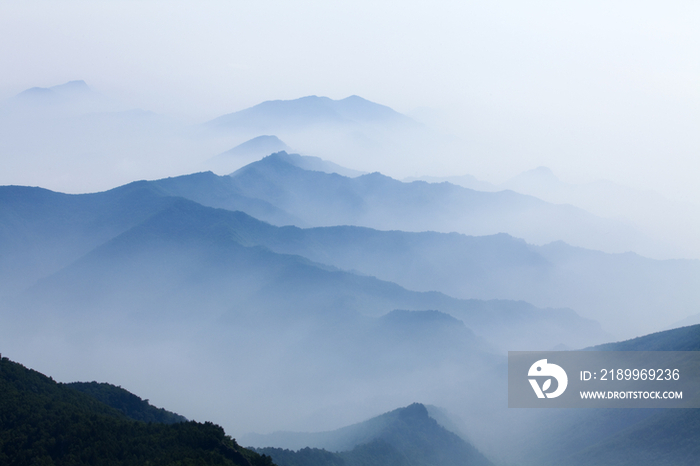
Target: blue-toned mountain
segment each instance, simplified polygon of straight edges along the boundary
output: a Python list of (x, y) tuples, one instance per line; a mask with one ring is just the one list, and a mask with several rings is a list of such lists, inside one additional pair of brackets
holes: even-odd
[[(187, 415), (189, 404), (221, 424), (240, 415), (254, 423), (248, 430), (279, 422), (276, 408), (261, 415), (250, 402), (251, 395), (261, 390), (270, 396), (254, 397), (267, 406), (280, 408), (295, 422), (317, 409), (320, 403), (338, 406), (332, 417), (374, 413), (390, 404), (424, 395), (432, 403), (456, 396), (452, 389), (436, 388), (467, 384), (473, 391), (492, 380), (494, 353), (507, 345), (523, 348), (534, 347), (545, 349), (567, 341), (601, 341), (605, 336), (597, 323), (583, 319), (570, 310), (539, 309), (524, 302), (461, 300), (436, 292), (415, 292), (376, 278), (340, 270), (297, 255), (277, 253), (254, 239), (273, 227), (241, 213), (209, 208), (184, 199), (166, 197), (171, 203), (142, 222), (113, 237), (58, 272), (39, 281), (3, 307), (1, 337), (7, 347), (50, 362), (69, 372), (61, 377), (97, 379), (116, 373), (121, 380), (136, 384), (145, 371), (153, 381), (146, 389), (173, 397), (172, 405)], [(203, 384), (215, 388), (217, 397), (237, 395), (224, 409), (212, 398), (191, 397)], [(358, 411), (352, 407), (358, 397), (373, 396), (375, 401)], [(238, 373), (255, 374), (241, 382)], [(297, 400), (292, 407), (287, 402), (290, 396)], [(59, 365), (62, 360), (71, 360), (71, 365)], [(139, 357), (124, 358), (125, 352)]]
[[(487, 224), (492, 217), (496, 223), (514, 223), (531, 216), (527, 227), (547, 231), (546, 224), (537, 225), (537, 215), (527, 205), (543, 206), (553, 223), (569, 208), (547, 204), (512, 192), (482, 193), (447, 184), (401, 183), (378, 174), (350, 178), (300, 168), (295, 162), (297, 156), (280, 153), (244, 168), (231, 177), (217, 177), (211, 174), (197, 174), (152, 182), (169, 194), (186, 197), (206, 205), (233, 210), (238, 209), (277, 225), (292, 223), (299, 226), (338, 225), (325, 228), (259, 228), (247, 240), (281, 253), (298, 254), (317, 262), (378, 277), (417, 291), (439, 291), (460, 298), (525, 300), (542, 307), (569, 307), (603, 323), (618, 338), (631, 337), (664, 328), (694, 313), (700, 303), (697, 284), (700, 280), (700, 262), (695, 260), (653, 260), (631, 253), (613, 254), (570, 246), (560, 241), (538, 247), (506, 234), (468, 236), (464, 234), (430, 232), (432, 219), (437, 227), (444, 216), (453, 222), (442, 231), (458, 230), (460, 222), (470, 229), (473, 223)], [(454, 219), (445, 213), (446, 206), (464, 205), (462, 212)], [(268, 209), (255, 208), (238, 201), (252, 198)], [(350, 224), (368, 224), (380, 229), (360, 228)], [(663, 301), (663, 313), (658, 306)]]
[(261, 132), (275, 133), (281, 129), (303, 129), (310, 126), (343, 125), (355, 125), (367, 123), (383, 123), (419, 126), (418, 123), (386, 106), (371, 102), (358, 96), (354, 95), (340, 100), (334, 100), (327, 97), (309, 96), (293, 100), (281, 100), (267, 101), (246, 109), (219, 117), (207, 123), (210, 127), (222, 129), (251, 129)]
[[(315, 464), (327, 466), (343, 464), (350, 466), (359, 465), (432, 466), (461, 465), (487, 466), (493, 464), (471, 445), (452, 432), (446, 429), (430, 416), (425, 406), (417, 402), (404, 408), (400, 408), (360, 423), (333, 431), (313, 434), (302, 434), (286, 433), (287, 438), (294, 438), (297, 444), (306, 444), (307, 447), (296, 451), (273, 447), (257, 448), (256, 451), (268, 455), (280, 466), (293, 466), (301, 464)], [(276, 435), (257, 437), (260, 442), (271, 441), (285, 434), (281, 433)]]
[(573, 206), (549, 204), (536, 198), (509, 191), (483, 192), (468, 189), (448, 183), (429, 183), (418, 181), (405, 184), (377, 172), (353, 178), (302, 169), (290, 162), (287, 153), (280, 152), (248, 165), (231, 174), (236, 190), (241, 194), (266, 201), (302, 220), (303, 226), (359, 225), (384, 230), (457, 232), (479, 236), (504, 232), (536, 244), (541, 244), (561, 240), (573, 245), (611, 252), (622, 252), (635, 249), (635, 244), (647, 241), (640, 234), (624, 224), (595, 216)]

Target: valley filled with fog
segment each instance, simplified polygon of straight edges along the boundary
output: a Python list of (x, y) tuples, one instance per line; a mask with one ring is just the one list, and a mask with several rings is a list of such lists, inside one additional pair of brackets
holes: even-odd
[[(654, 413), (623, 413), (604, 436), (576, 429), (578, 423), (603, 424), (611, 414), (507, 409), (507, 351), (575, 350), (700, 323), (700, 266), (697, 238), (697, 206), (608, 182), (564, 184), (547, 167), (534, 168), (498, 186), (470, 175), (391, 177), (383, 171), (406, 160), (460, 149), (459, 141), (443, 139), (434, 128), (358, 95), (339, 100), (316, 96), (266, 102), (198, 124), (186, 124), (148, 111), (125, 108), (79, 80), (48, 88), (31, 88), (0, 104), (3, 162), (9, 167), (0, 190), (0, 337), (2, 353), (66, 382), (94, 380), (116, 382), (190, 419), (213, 421), (256, 447), (336, 449), (331, 438), (353, 449), (373, 426), (330, 432), (378, 416), (433, 416), (496, 464), (577, 464), (576, 453), (603, 447), (608, 438), (654, 420)], [(537, 434), (565, 439), (572, 448), (541, 454)], [(422, 402), (427, 408), (392, 411)]]

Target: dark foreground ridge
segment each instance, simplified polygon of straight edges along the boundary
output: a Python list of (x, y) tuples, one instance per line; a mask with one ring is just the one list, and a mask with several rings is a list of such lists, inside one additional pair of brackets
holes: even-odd
[[(147, 413), (161, 412), (156, 408), (120, 411), (68, 385), (59, 384), (52, 379), (5, 358), (0, 358), (0, 464), (9, 466), (33, 464), (40, 465), (207, 465), (264, 466), (272, 465), (270, 458), (241, 447), (219, 426), (209, 422), (201, 423), (192, 421), (169, 424), (136, 420), (128, 415), (135, 412), (137, 417)], [(88, 385), (90, 391), (102, 396), (109, 393), (113, 399), (121, 400), (138, 398), (122, 389), (104, 384)], [(171, 420), (174, 413), (164, 416)]]
[(106, 383), (94, 382), (76, 382), (65, 385), (84, 393), (113, 408), (130, 418), (139, 421), (166, 424), (173, 424), (189, 421), (185, 417), (161, 408), (157, 408), (149, 404), (148, 400), (144, 400), (122, 388)]

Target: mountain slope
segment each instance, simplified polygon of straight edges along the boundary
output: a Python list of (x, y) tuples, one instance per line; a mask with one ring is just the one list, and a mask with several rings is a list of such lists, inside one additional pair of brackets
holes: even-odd
[(189, 463), (252, 466), (270, 464), (268, 459), (238, 446), (220, 427), (210, 423), (187, 422), (170, 425), (135, 421), (86, 394), (57, 383), (45, 376), (4, 358), (0, 358), (0, 454), (0, 463), (8, 465), (37, 464), (76, 465), (87, 464), (109, 464), (132, 465), (152, 463), (165, 465)]
[[(569, 307), (604, 323), (607, 329), (622, 337), (630, 337), (663, 328), (695, 312), (700, 300), (697, 284), (700, 280), (700, 261), (655, 261), (633, 254), (609, 254), (570, 246), (560, 242), (537, 247), (504, 234), (479, 237), (421, 232), (380, 231), (347, 226), (299, 230), (259, 228), (249, 240), (278, 252), (303, 255), (315, 261), (375, 276), (418, 291), (437, 290), (456, 297), (487, 299), (504, 298), (531, 302), (543, 307)], [(440, 211), (461, 192), (487, 196), (508, 193), (478, 193), (449, 185), (405, 184), (374, 174), (380, 184), (388, 184), (388, 195), (363, 176), (354, 179), (300, 169), (289, 154), (277, 154), (241, 170), (232, 178), (201, 174), (156, 181), (159, 187), (210, 206), (231, 209), (239, 208), (259, 218), (280, 225), (281, 219), (234, 201), (242, 196), (259, 199), (284, 211), (291, 223), (304, 226), (320, 223), (332, 225), (369, 224), (389, 230), (404, 229), (434, 229), (445, 215)], [(480, 207), (464, 211), (452, 220), (454, 229), (444, 226), (443, 230), (459, 230), (458, 222), (478, 222), (486, 217), (499, 215), (498, 203), (492, 200)], [(528, 217), (528, 208), (518, 210), (516, 203), (510, 211), (515, 218)], [(544, 230), (548, 224), (538, 225), (534, 219), (531, 224)]]
[(308, 96), (293, 100), (268, 101), (246, 109), (220, 117), (206, 123), (204, 127), (212, 137), (234, 137), (239, 140), (249, 139), (264, 134), (274, 134), (300, 153), (315, 155), (361, 172), (371, 168), (385, 171), (391, 167), (404, 167), (407, 161), (425, 159), (425, 154), (445, 146), (442, 136), (435, 134), (418, 122), (385, 106), (354, 96), (339, 100), (316, 96)]
[(120, 387), (105, 383), (98, 383), (93, 381), (89, 383), (81, 382), (75, 382), (66, 384), (66, 386), (86, 394), (115, 409), (132, 419), (145, 422), (154, 422), (164, 424), (173, 424), (183, 422), (188, 422), (186, 418), (177, 414), (150, 405), (148, 400), (144, 400)]
[[(695, 312), (699, 301), (696, 284), (700, 278), (700, 261), (655, 261), (631, 254), (612, 255), (568, 246), (560, 242), (538, 247), (503, 234), (481, 237), (472, 237), (453, 233), (382, 231), (350, 226), (302, 229), (288, 227), (278, 228), (238, 216), (239, 220), (230, 225), (248, 246), (259, 245), (277, 253), (299, 255), (318, 263), (377, 277), (416, 291), (439, 291), (458, 298), (525, 300), (541, 307), (571, 308), (602, 323), (619, 337), (630, 337), (663, 328)], [(268, 202), (244, 195), (235, 179), (205, 173), (131, 184), (102, 193), (83, 195), (66, 195), (32, 188), (0, 187), (0, 237), (0, 269), (3, 294), (13, 293), (75, 260), (89, 250), (174, 202), (171, 197), (181, 196), (209, 206), (245, 211), (256, 217), (278, 224), (305, 222)], [(309, 184), (319, 175), (354, 182), (348, 178), (300, 169), (286, 161), (294, 162), (293, 156), (281, 156), (281, 164), (310, 177)], [(580, 341), (577, 345), (588, 345), (593, 341)], [(342, 204), (335, 210), (344, 211)], [(284, 190), (279, 195), (288, 196)]]
[(228, 177), (219, 177), (210, 172), (205, 172), (185, 176), (162, 179), (150, 182), (166, 195), (185, 198), (209, 207), (222, 208), (234, 211), (238, 210), (245, 212), (254, 217), (264, 221), (279, 225), (303, 223), (301, 220), (268, 202), (257, 198), (252, 198), (241, 193)]
[(584, 465), (591, 464), (616, 466), (649, 465), (696, 465), (700, 456), (700, 446), (697, 441), (700, 431), (700, 409), (681, 409), (663, 411), (633, 425), (615, 435), (585, 449), (557, 464), (574, 465)]
[[(666, 410), (653, 410), (645, 419), (628, 423), (626, 428), (575, 453), (559, 464), (574, 465), (596, 464), (603, 465), (695, 465), (700, 457), (700, 446), (697, 441), (700, 431), (700, 409), (670, 409)], [(694, 325), (653, 334), (626, 341), (601, 345), (590, 349), (601, 351), (700, 351), (700, 325)]]
[[(315, 310), (333, 308), (336, 316), (346, 312), (380, 316), (395, 309), (418, 310), (436, 309), (451, 314), (499, 345), (506, 341), (516, 345), (528, 341), (550, 342), (552, 346), (566, 340), (604, 337), (593, 322), (587, 322), (569, 310), (540, 310), (525, 303), (497, 301), (459, 300), (437, 293), (416, 293), (376, 278), (357, 275), (309, 261), (302, 256), (276, 253), (259, 239), (279, 230), (241, 213), (207, 208), (188, 201), (181, 200), (90, 253), (72, 266), (32, 289), (27, 295), (40, 296), (44, 303), (60, 302), (68, 296), (69, 308), (78, 309), (100, 303), (99, 307), (115, 308), (128, 305), (133, 309), (152, 306), (155, 299), (163, 299), (158, 308), (170, 302), (176, 309), (178, 300), (201, 303), (198, 307), (207, 309), (207, 303), (222, 302), (238, 303), (239, 309), (258, 307), (257, 314), (281, 308), (295, 309), (294, 319)], [(148, 296), (147, 300), (137, 306), (134, 296)], [(90, 291), (71, 291), (76, 286)], [(74, 296), (84, 300), (78, 306)], [(199, 277), (193, 283), (188, 277)], [(558, 334), (559, 341), (551, 340)]]
[(660, 332), (625, 341), (605, 344), (596, 346), (588, 349), (598, 351), (700, 351), (700, 325), (693, 325)]
[(623, 224), (594, 216), (573, 206), (549, 204), (538, 199), (508, 191), (492, 192), (479, 192), (446, 183), (432, 184), (421, 182), (403, 183), (377, 173), (370, 174), (351, 179), (337, 175), (302, 170), (286, 161), (284, 153), (274, 154), (240, 169), (231, 175), (239, 193), (249, 197), (264, 200), (299, 218), (311, 226), (356, 225), (386, 230), (459, 232), (472, 235), (486, 235), (504, 232), (536, 244), (542, 244), (557, 240), (598, 250), (623, 252), (645, 241), (638, 233)]
[(625, 218), (650, 237), (656, 239), (658, 244), (656, 250), (641, 251), (652, 257), (674, 258), (683, 257), (700, 258), (700, 251), (696, 239), (700, 233), (699, 213), (700, 207), (697, 203), (672, 201), (653, 191), (628, 188), (609, 181), (599, 181), (583, 184), (571, 184), (560, 181), (547, 167), (539, 167), (517, 176), (501, 185), (500, 189), (511, 189), (520, 193), (532, 195), (549, 202), (575, 205), (597, 215), (608, 218)]
[(46, 189), (15, 186), (0, 186), (0, 296), (26, 288), (39, 278), (55, 272), (104, 242), (133, 227), (172, 202), (160, 193), (158, 189), (144, 182), (136, 182), (107, 192), (82, 195), (72, 195), (53, 192)]
[(110, 102), (105, 98), (93, 90), (82, 79), (47, 88), (35, 87), (28, 89), (5, 101), (0, 103), (0, 116), (6, 114), (21, 118), (33, 117), (40, 119), (59, 116), (70, 117), (89, 112), (103, 111), (110, 108)]
[[(591, 464), (606, 466), (629, 465), (694, 465), (700, 455), (697, 438), (700, 433), (700, 409), (583, 409), (579, 410), (562, 410), (543, 415), (536, 421), (530, 421), (528, 429), (517, 436), (519, 455), (527, 460), (522, 463), (532, 465), (541, 464), (581, 466)], [(697, 351), (700, 347), (700, 324), (652, 334), (630, 340), (587, 348), (593, 351)]]
[(261, 135), (246, 141), (238, 145), (233, 148), (219, 154), (206, 161), (203, 165), (208, 170), (210, 170), (220, 175), (228, 174), (246, 164), (259, 159), (269, 154), (281, 151), (289, 151), (290, 149), (286, 144), (274, 135)]
[[(598, 325), (568, 310), (539, 309), (523, 302), (458, 300), (439, 293), (417, 293), (375, 278), (346, 272), (296, 255), (281, 254), (247, 240), (258, 229), (273, 228), (241, 213), (209, 208), (181, 199), (97, 248), (59, 272), (38, 282), (0, 312), (0, 336), (12, 351), (37, 352), (42, 360), (72, 360), (61, 377), (99, 379), (113, 373), (130, 386), (164, 395), (182, 413), (199, 412), (229, 428), (226, 419), (242, 418), (255, 429), (279, 424), (281, 411), (291, 423), (329, 405), (337, 408), (323, 415), (324, 422), (341, 415), (353, 420), (360, 414), (385, 408), (387, 404), (420, 396), (435, 405), (448, 398), (458, 403), (469, 403), (456, 395), (456, 386), (466, 382), (475, 391), (490, 378), (476, 374), (492, 372), (493, 348), (549, 348), (567, 341), (599, 341), (605, 338)], [(223, 409), (213, 396), (202, 399), (194, 394), (204, 388), (231, 399)], [(139, 373), (158, 380), (151, 386), (139, 388)], [(354, 404), (372, 392), (375, 402), (357, 408)], [(249, 400), (262, 400), (270, 409), (259, 415), (260, 406)], [(133, 365), (124, 357), (124, 348), (137, 359)], [(240, 373), (257, 375), (240, 381)]]
[(413, 120), (392, 110), (388, 107), (365, 100), (358, 96), (351, 96), (341, 100), (333, 100), (326, 97), (308, 96), (293, 100), (285, 100), (267, 101), (247, 109), (219, 117), (207, 123), (208, 126), (216, 128), (231, 128), (235, 129), (248, 128), (263, 132), (284, 129), (299, 129), (316, 125), (349, 124), (357, 124), (373, 122), (411, 124), (418, 125)]
[(255, 451), (269, 455), (279, 466), (293, 466), (300, 463), (299, 458), (312, 456), (316, 464), (332, 465), (337, 464), (357, 465), (366, 464), (422, 465), (426, 466), (451, 465), (487, 465), (492, 464), (473, 447), (453, 433), (448, 431), (431, 418), (423, 404), (415, 403), (405, 408), (401, 408), (361, 423), (332, 432), (306, 436), (313, 446), (339, 452), (332, 456), (322, 450), (293, 452), (277, 448), (259, 448)]
[(297, 154), (284, 152), (286, 153), (281, 154), (285, 161), (304, 170), (317, 171), (331, 174), (335, 173), (345, 177), (353, 178), (367, 173), (350, 169), (322, 159), (318, 157), (308, 156), (304, 156)]

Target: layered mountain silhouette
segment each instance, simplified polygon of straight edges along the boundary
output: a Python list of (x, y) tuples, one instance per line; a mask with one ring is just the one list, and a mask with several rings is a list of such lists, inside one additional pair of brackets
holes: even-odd
[(553, 204), (567, 204), (576, 206), (600, 217), (626, 222), (645, 235), (650, 241), (636, 244), (633, 250), (645, 256), (657, 258), (700, 258), (700, 252), (696, 239), (700, 230), (700, 225), (696, 220), (700, 207), (697, 203), (673, 201), (651, 190), (634, 189), (604, 180), (580, 184), (567, 183), (558, 178), (551, 169), (541, 166), (522, 173), (498, 185), (481, 181), (470, 175), (443, 177), (413, 177), (403, 181), (421, 180), (433, 183), (447, 182), (471, 189), (490, 192), (509, 190), (534, 197)]
[[(70, 186), (105, 185), (105, 179), (157, 178), (91, 194), (67, 194), (25, 186), (0, 186), (0, 348), (52, 369), (61, 380), (100, 380), (107, 375), (163, 400), (191, 418), (193, 413), (226, 426), (232, 432), (284, 430), (328, 431), (407, 405), (361, 426), (319, 435), (284, 435), (298, 443), (274, 445), (297, 451), (273, 450), (283, 464), (489, 464), (467, 443), (446, 431), (416, 401), (443, 406), (462, 417), (469, 440), (503, 464), (691, 464), (698, 456), (696, 411), (514, 411), (506, 409), (506, 350), (573, 349), (656, 331), (697, 313), (700, 264), (691, 260), (654, 261), (627, 251), (645, 251), (657, 244), (624, 220), (604, 218), (560, 202), (578, 191), (564, 185), (543, 167), (509, 182), (512, 190), (497, 190), (470, 178), (451, 178), (449, 183), (400, 182), (377, 172), (366, 174), (317, 158), (277, 151), (292, 148), (359, 168), (407, 167), (437, 148), (425, 128), (391, 109), (355, 96), (338, 101), (313, 96), (291, 101), (267, 102), (193, 128), (180, 125), (147, 111), (119, 108), (79, 81), (56, 87), (31, 89), (0, 105), (0, 150), (19, 174), (44, 172), (50, 182)], [(37, 463), (91, 449), (84, 441), (95, 433), (101, 453), (133, 440), (122, 433), (135, 430), (149, 447), (173, 446), (224, 464), (243, 451), (215, 425), (190, 423), (116, 387), (99, 384), (60, 386), (0, 361), (2, 419), (22, 420), (1, 433), (0, 463), (27, 448), (38, 449)], [(597, 350), (697, 350), (697, 328), (692, 327), (593, 348)], [(240, 168), (173, 177), (232, 147), (220, 160), (267, 156)], [(132, 462), (140, 464), (150, 459), (139, 445)], [(533, 185), (543, 189), (543, 200), (531, 196)], [(99, 458), (96, 454), (80, 459), (96, 464)], [(107, 440), (100, 432), (122, 431)], [(190, 433), (204, 443), (188, 443)]]
[(284, 142), (274, 135), (261, 135), (246, 141), (228, 150), (217, 155), (206, 161), (203, 165), (205, 170), (210, 170), (220, 175), (226, 175), (245, 165), (261, 158), (267, 155), (281, 151), (290, 151), (290, 149)]
[[(565, 341), (601, 340), (605, 336), (596, 323), (582, 319), (570, 310), (538, 309), (524, 302), (459, 300), (437, 292), (415, 292), (373, 277), (346, 272), (333, 266), (311, 261), (302, 255), (276, 252), (270, 247), (280, 240), (296, 243), (298, 234), (285, 239), (284, 231), (241, 213), (207, 208), (193, 202), (175, 198), (162, 198), (164, 207), (144, 221), (106, 241), (69, 266), (31, 286), (22, 296), (35, 309), (54, 309), (60, 305), (68, 315), (80, 309), (103, 310), (126, 308), (154, 314), (160, 309), (184, 309), (182, 298), (209, 312), (230, 312), (227, 308), (235, 303), (240, 316), (253, 309), (258, 317), (270, 311), (275, 316), (271, 324), (280, 325), (287, 318), (295, 319), (332, 309), (332, 315), (339, 319), (345, 313), (381, 316), (395, 309), (414, 310), (437, 310), (453, 315), (501, 347), (508, 341), (512, 346), (547, 342), (552, 346)], [(389, 322), (400, 323), (404, 318), (389, 319)], [(143, 197), (151, 198), (147, 190)]]
[(346, 177), (354, 178), (355, 177), (366, 174), (367, 173), (346, 168), (334, 163), (324, 160), (318, 157), (308, 156), (301, 156), (300, 154), (286, 154), (285, 160), (289, 163), (304, 170), (315, 171), (331, 174), (337, 174)]
[[(245, 244), (262, 246), (276, 253), (299, 255), (318, 263), (379, 278), (416, 291), (439, 291), (458, 298), (525, 300), (542, 307), (571, 308), (606, 324), (606, 329), (620, 336), (633, 336), (664, 327), (696, 312), (697, 298), (694, 284), (700, 274), (697, 261), (654, 261), (631, 254), (608, 254), (571, 247), (560, 242), (540, 247), (533, 246), (507, 235), (476, 237), (454, 234), (383, 231), (349, 226), (305, 229), (289, 227), (279, 228), (260, 222), (232, 216), (230, 220)], [(256, 177), (220, 177), (209, 172), (149, 182), (137, 182), (107, 192), (87, 195), (65, 195), (35, 188), (1, 187), (3, 227), (0, 266), (5, 296), (23, 288), (71, 263), (95, 247), (136, 225), (174, 202), (173, 196), (181, 196), (205, 205), (240, 211), (281, 224), (306, 223), (274, 205), (276, 193), (253, 198), (260, 193), (245, 190), (246, 183), (253, 184)], [(280, 162), (280, 166), (313, 180), (317, 177), (339, 179), (352, 188), (353, 179), (302, 169), (290, 163)], [(349, 198), (341, 189), (341, 197), (324, 192), (325, 204), (341, 204)], [(353, 195), (364, 210), (374, 209), (370, 198)], [(667, 304), (665, 313), (656, 312), (661, 299)], [(303, 160), (300, 156), (286, 156), (290, 161)], [(309, 216), (303, 209), (297, 208), (297, 214)], [(578, 346), (593, 343), (579, 340)]]
[(245, 140), (264, 134), (273, 134), (301, 153), (322, 157), (361, 172), (369, 167), (386, 171), (390, 166), (403, 166), (408, 160), (424, 157), (426, 153), (443, 147), (442, 138), (420, 123), (386, 106), (369, 101), (358, 96), (352, 96), (338, 100), (320, 96), (308, 96), (297, 99), (268, 101), (249, 108), (215, 118), (202, 127), (214, 137), (230, 136)]
[(0, 293), (4, 295), (13, 294), (35, 282), (39, 278), (49, 275), (68, 265), (97, 246), (142, 222), (173, 202), (149, 184), (137, 183), (103, 193), (84, 195), (69, 195), (32, 187), (6, 186), (0, 187), (0, 275)]
[[(35, 341), (34, 349), (52, 345), (51, 356), (74, 361), (70, 367), (100, 375), (106, 366), (131, 382), (144, 370), (166, 386), (181, 385), (176, 398), (186, 406), (196, 400), (197, 411), (217, 416), (250, 420), (252, 430), (280, 418), (273, 409), (257, 415), (249, 401), (252, 392), (266, 391), (265, 405), (285, 410), (290, 418), (301, 416), (323, 399), (349, 414), (351, 405), (368, 389), (382, 397), (354, 414), (375, 412), (389, 404), (421, 396), (436, 403), (449, 394), (422, 386), (424, 380), (467, 383), (475, 390), (492, 378), (494, 354), (513, 347), (547, 349), (567, 341), (582, 345), (606, 339), (599, 325), (565, 309), (539, 309), (525, 302), (461, 300), (436, 292), (414, 292), (388, 281), (313, 261), (301, 255), (277, 252), (258, 241), (277, 228), (242, 213), (211, 208), (168, 194), (160, 183), (137, 182), (109, 192), (86, 195), (65, 195), (32, 188), (7, 187), (6, 231), (14, 257), (4, 264), (7, 277), (23, 257), (52, 257), (54, 271), (28, 269), (21, 282), (35, 282), (16, 295), (9, 290), (2, 308), (3, 324), (0, 335), (9, 347), (27, 349), (25, 341)], [(215, 384), (218, 395), (237, 395), (224, 409), (212, 402), (187, 396), (201, 384)], [(139, 355), (135, 368), (122, 354), (125, 347)], [(242, 382), (236, 377), (240, 371), (261, 375)], [(290, 409), (286, 400), (293, 395), (297, 401)], [(193, 365), (192, 360), (207, 360), (207, 365)], [(272, 381), (286, 379), (284, 387)], [(32, 204), (34, 208), (21, 208), (22, 203)], [(177, 371), (168, 369), (178, 360)]]
[(538, 245), (558, 240), (579, 246), (611, 252), (623, 252), (637, 241), (645, 241), (640, 235), (623, 224), (597, 217), (571, 206), (549, 204), (532, 197), (505, 190), (493, 193), (474, 191), (447, 183), (433, 184), (422, 182), (403, 183), (378, 173), (374, 173), (350, 179), (342, 176), (304, 170), (290, 163), (286, 153), (278, 153), (246, 166), (231, 175), (236, 191), (242, 194), (267, 201), (305, 222), (302, 226), (359, 225), (385, 230), (422, 231), (430, 230), (446, 232), (455, 231), (466, 234), (483, 235), (505, 232)]
[[(294, 451), (277, 447), (257, 448), (256, 451), (270, 456), (277, 465), (284, 466), (292, 466), (302, 464), (335, 465), (465, 465), (488, 465), (492, 464), (471, 445), (452, 432), (448, 431), (432, 418), (424, 405), (415, 403), (403, 408), (397, 409), (366, 421), (334, 431), (314, 434), (278, 434), (276, 438), (285, 437), (298, 443), (310, 445), (314, 448), (307, 447)], [(276, 436), (258, 437), (260, 443)]]
[[(278, 252), (296, 254), (346, 270), (354, 270), (421, 291), (440, 291), (455, 297), (488, 299), (501, 298), (523, 300), (545, 307), (569, 307), (605, 323), (607, 329), (622, 337), (638, 335), (665, 327), (694, 313), (698, 299), (694, 284), (700, 275), (698, 261), (654, 261), (632, 254), (609, 254), (571, 247), (559, 242), (537, 247), (507, 235), (474, 237), (452, 234), (398, 232), (393, 230), (462, 230), (467, 234), (492, 232), (513, 226), (515, 231), (534, 230), (533, 235), (553, 235), (549, 224), (558, 224), (561, 215), (578, 211), (545, 203), (512, 192), (481, 193), (446, 184), (402, 183), (377, 174), (352, 178), (299, 168), (304, 157), (280, 153), (248, 166), (230, 177), (217, 177), (210, 172), (150, 182), (168, 194), (185, 197), (208, 206), (244, 211), (255, 217), (277, 225), (368, 225), (386, 232), (345, 226), (322, 229), (263, 229), (257, 242)], [(580, 217), (572, 224), (585, 226), (571, 230), (574, 237), (588, 230), (594, 238), (597, 223), (586, 226), (586, 215)], [(666, 312), (658, 313), (659, 299), (667, 303)], [(547, 216), (547, 222), (538, 223), (537, 218)], [(633, 320), (627, 318), (633, 313), (638, 317)]]
[[(258, 136), (208, 160), (205, 167), (220, 175), (230, 174), (243, 166), (253, 162), (273, 153), (288, 152), (289, 148), (275, 136)], [(309, 156), (303, 156), (294, 153), (290, 153), (285, 157), (288, 162), (302, 169), (327, 173), (335, 173), (349, 177), (354, 177), (366, 174), (360, 171), (349, 169), (317, 157)]]
[(537, 197), (546, 201), (556, 203), (566, 203), (578, 206), (597, 215), (609, 218), (622, 218), (626, 219), (657, 242), (656, 246), (636, 251), (656, 257), (685, 257), (700, 258), (700, 251), (696, 239), (700, 233), (700, 224), (696, 220), (700, 211), (700, 207), (697, 203), (673, 201), (651, 190), (632, 189), (609, 181), (598, 181), (582, 184), (566, 183), (557, 178), (551, 170), (545, 167), (538, 167), (513, 178), (505, 183), (501, 187)]

